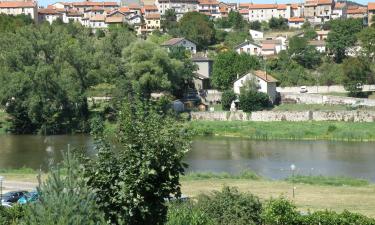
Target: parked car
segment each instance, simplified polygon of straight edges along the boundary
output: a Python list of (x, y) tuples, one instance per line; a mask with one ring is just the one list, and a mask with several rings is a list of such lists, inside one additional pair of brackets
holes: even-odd
[(2, 196), (2, 198), (1, 202), (4, 203), (15, 203), (22, 197), (28, 193), (27, 191), (14, 191), (6, 193)]
[(11, 203), (3, 202), (1, 204), (2, 207), (8, 208), (13, 207), (9, 204)]
[(307, 93), (308, 91), (306, 87), (307, 86), (301, 86), (300, 89), (300, 93)]
[(34, 191), (30, 192), (21, 197), (17, 202), (20, 204), (23, 204), (35, 202), (39, 200), (39, 196), (40, 196), (38, 192), (37, 191)]

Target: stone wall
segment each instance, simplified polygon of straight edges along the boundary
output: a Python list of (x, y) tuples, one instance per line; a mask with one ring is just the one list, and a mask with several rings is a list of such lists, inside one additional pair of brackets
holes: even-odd
[(294, 122), (303, 121), (334, 121), (357, 122), (375, 122), (375, 111), (370, 111), (359, 110), (355, 111), (293, 111), (261, 111), (253, 112), (250, 114), (239, 111), (237, 112), (191, 112), (191, 120), (220, 121), (261, 121), (265, 122), (280, 121), (290, 121)]
[(374, 99), (352, 98), (350, 97), (334, 96), (315, 94), (309, 94), (305, 93), (301, 94), (291, 93), (282, 93), (281, 96), (281, 102), (284, 103), (310, 104), (319, 104), (340, 105), (354, 105), (371, 106), (369, 107), (375, 106), (375, 101)]
[[(345, 93), (347, 92), (343, 86), (341, 85), (334, 85), (330, 86), (306, 86), (307, 93), (312, 93), (310, 94), (317, 93)], [(277, 92), (284, 93), (300, 93), (301, 87), (299, 86), (295, 86), (293, 87), (277, 87)], [(371, 91), (375, 91), (375, 85), (364, 85), (362, 91), (366, 91), (364, 92)]]

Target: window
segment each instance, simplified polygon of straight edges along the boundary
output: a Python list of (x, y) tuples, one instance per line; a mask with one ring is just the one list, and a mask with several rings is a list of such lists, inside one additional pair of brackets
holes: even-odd
[(147, 21), (149, 25), (151, 22), (151, 21)]
[(257, 53), (258, 51), (258, 49), (256, 48), (254, 48), (254, 52)]
[(186, 44), (186, 41), (183, 41), (183, 44)]

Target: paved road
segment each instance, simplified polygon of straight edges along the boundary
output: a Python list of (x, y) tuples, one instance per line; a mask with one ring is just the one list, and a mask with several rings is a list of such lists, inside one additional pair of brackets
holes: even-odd
[(4, 181), (3, 186), (3, 193), (10, 192), (8, 191), (23, 190), (27, 190), (29, 191), (35, 189), (37, 185), (37, 183), (31, 182), (13, 181)]

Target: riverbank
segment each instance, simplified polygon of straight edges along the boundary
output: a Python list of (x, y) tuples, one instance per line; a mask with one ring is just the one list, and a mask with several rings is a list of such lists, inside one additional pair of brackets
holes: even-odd
[[(296, 182), (294, 184), (288, 181), (273, 181), (258, 177), (249, 171), (236, 176), (225, 174), (189, 174), (181, 178), (182, 190), (183, 193), (193, 198), (201, 194), (207, 194), (213, 191), (217, 191), (221, 190), (223, 186), (229, 186), (238, 187), (241, 192), (250, 192), (258, 196), (263, 200), (284, 196), (295, 202), (299, 210), (306, 212), (309, 210), (313, 211), (329, 209), (340, 212), (346, 209), (350, 211), (360, 213), (375, 218), (375, 191), (375, 185), (361, 182), (359, 186), (355, 185), (343, 185), (337, 186), (334, 184), (327, 184), (325, 185), (316, 183), (312, 184), (307, 184)], [(27, 171), (24, 173), (17, 171), (8, 170), (0, 174), (5, 177), (4, 185), (5, 191), (17, 190), (21, 189), (30, 190), (34, 189), (37, 184), (36, 176), (36, 172)], [(295, 194), (295, 198), (292, 197), (292, 186), (296, 187)], [(45, 174), (41, 177), (45, 179)], [(354, 181), (355, 179), (348, 179)]]
[(3, 111), (4, 110), (0, 108), (0, 135), (3, 134), (5, 134), (7, 129), (9, 128), (10, 124), (7, 120), (6, 117), (7, 119), (7, 114)]
[(352, 141), (375, 141), (375, 123), (363, 123), (341, 122), (322, 121), (294, 122), (285, 121), (265, 122), (241, 121), (190, 121), (187, 125), (192, 131), (194, 135), (206, 136), (211, 135), (219, 136), (242, 137), (253, 139), (270, 140), (274, 139), (297, 140), (329, 140)]

